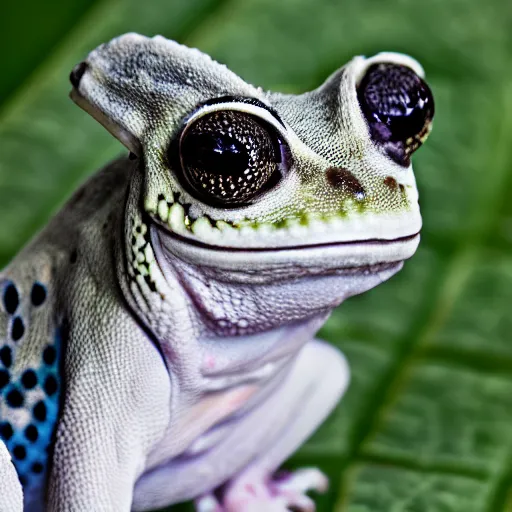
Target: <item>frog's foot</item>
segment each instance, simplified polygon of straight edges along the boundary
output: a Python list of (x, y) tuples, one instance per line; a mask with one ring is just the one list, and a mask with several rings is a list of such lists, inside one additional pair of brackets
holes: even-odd
[(315, 505), (313, 501), (306, 493), (310, 491), (325, 492), (328, 486), (328, 478), (316, 468), (305, 468), (292, 473), (279, 473), (270, 478), (250, 479), (250, 475), (243, 475), (228, 485), (220, 494), (220, 498), (215, 494), (209, 494), (196, 501), (196, 512), (283, 512), (291, 510), (302, 512), (315, 512)]

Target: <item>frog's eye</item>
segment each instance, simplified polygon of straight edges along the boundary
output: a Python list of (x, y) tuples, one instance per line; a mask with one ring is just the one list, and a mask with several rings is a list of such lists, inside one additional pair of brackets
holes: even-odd
[(236, 206), (249, 202), (266, 190), (280, 178), (279, 165), (281, 161), (280, 142), (272, 127), (265, 122), (250, 114), (233, 110), (221, 110), (205, 114), (187, 126), (181, 136), (179, 150), (183, 175), (191, 188), (206, 203), (225, 207)]
[(430, 131), (431, 123), (434, 113), (434, 103), (432, 94), (427, 84), (409, 67), (402, 65), (387, 63), (379, 63), (369, 67), (358, 87), (358, 97), (361, 108), (369, 126), (371, 137), (378, 144), (382, 145), (387, 153), (393, 160), (402, 165), (409, 165), (409, 157), (426, 139)]

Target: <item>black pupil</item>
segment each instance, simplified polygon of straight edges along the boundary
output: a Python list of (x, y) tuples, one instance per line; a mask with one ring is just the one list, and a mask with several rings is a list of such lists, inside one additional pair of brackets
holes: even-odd
[(387, 63), (371, 65), (358, 87), (358, 98), (363, 112), (368, 122), (372, 138), (377, 142), (383, 143), (389, 156), (400, 163), (408, 164), (408, 156), (419, 147), (428, 133), (428, 127), (434, 115), (434, 103), (432, 94), (427, 84), (409, 67), (402, 65)]
[(385, 100), (375, 105), (376, 111), (371, 112), (375, 120), (388, 126), (390, 130), (390, 140), (403, 140), (420, 132), (425, 124), (426, 114), (431, 105), (425, 88), (413, 86), (410, 90), (404, 89), (385, 98)]
[(191, 146), (190, 157), (190, 165), (206, 168), (212, 173), (236, 175), (241, 173), (248, 168), (249, 161), (249, 156), (247, 150), (242, 143), (226, 135), (206, 134), (197, 134), (187, 138), (187, 146)]
[(226, 110), (209, 113), (194, 121), (184, 132), (180, 141), (180, 154), (185, 185), (206, 203), (226, 207), (245, 204), (254, 199), (270, 186), (275, 181), (270, 178), (278, 176), (276, 172), (280, 152), (276, 145), (277, 138), (271, 136), (271, 128), (255, 116), (242, 112)]

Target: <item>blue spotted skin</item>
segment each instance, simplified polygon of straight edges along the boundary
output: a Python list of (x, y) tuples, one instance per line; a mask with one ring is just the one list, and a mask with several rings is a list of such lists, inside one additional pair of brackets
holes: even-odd
[(1, 306), (5, 318), (3, 339), (0, 340), (0, 436), (4, 441), (10, 453), (24, 489), (25, 504), (42, 502), (53, 438), (59, 412), (62, 385), (60, 375), (60, 368), (62, 357), (63, 327), (53, 328), (53, 334), (44, 339), (39, 336), (30, 336), (31, 321), (39, 314), (45, 314), (43, 310), (48, 299), (47, 286), (35, 280), (29, 290), (21, 290), (15, 281), (6, 280), (0, 286)]

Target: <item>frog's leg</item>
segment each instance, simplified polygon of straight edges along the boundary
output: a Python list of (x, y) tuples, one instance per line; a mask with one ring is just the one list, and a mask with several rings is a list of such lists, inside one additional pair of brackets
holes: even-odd
[[(326, 343), (314, 340), (304, 346), (287, 376), (270, 397), (232, 424), (230, 434), (208, 451), (189, 460), (177, 460), (146, 475), (136, 485), (133, 510), (149, 510), (188, 499), (194, 493), (203, 496), (195, 503), (199, 512), (285, 512), (292, 506), (301, 511), (314, 511), (314, 503), (305, 493), (310, 490), (324, 491), (328, 483), (326, 477), (316, 469), (300, 470), (284, 479), (274, 476), (277, 469), (315, 430), (335, 406), (345, 390), (349, 379), (348, 365), (340, 352)], [(213, 492), (222, 485), (222, 492)]]
[(314, 431), (336, 404), (346, 388), (349, 372), (346, 361), (336, 349), (326, 343), (316, 340), (305, 346), (279, 398), (280, 404), (276, 404), (266, 411), (266, 416), (260, 419), (268, 421), (280, 410), (290, 412), (289, 403), (295, 403), (295, 417), (286, 415), (288, 422), (270, 447), (265, 451), (223, 489), (219, 500), (211, 493), (196, 501), (197, 512), (254, 512), (264, 510), (270, 512), (283, 512), (292, 509), (306, 512), (315, 511), (315, 504), (305, 493), (311, 490), (322, 492), (327, 489), (328, 478), (315, 468), (302, 469), (285, 477), (274, 475), (277, 469)]
[[(58, 424), (51, 470), (48, 485), (48, 511), (61, 511), (128, 512), (131, 508), (133, 485), (153, 444), (161, 438), (169, 421), (170, 384), (167, 371), (159, 354), (140, 330), (135, 327), (127, 312), (103, 305), (88, 308), (91, 313), (90, 322), (84, 322), (82, 318), (70, 323), (66, 346), (66, 377), (67, 391)], [(106, 316), (103, 311), (115, 311)], [(77, 311), (83, 310), (80, 303)]]
[(0, 512), (23, 512), (23, 497), (22, 488), (15, 468), (11, 461), (10, 455), (6, 447), (2, 441), (0, 441)]
[(264, 510), (270, 512), (283, 512), (291, 509), (302, 512), (315, 512), (315, 502), (306, 494), (308, 491), (325, 492), (328, 486), (328, 479), (322, 472), (315, 468), (305, 468), (284, 477), (278, 476), (262, 478), (256, 475), (254, 476), (249, 473), (234, 481), (220, 499), (213, 493), (207, 494), (196, 501), (196, 511), (201, 512), (260, 512)]

